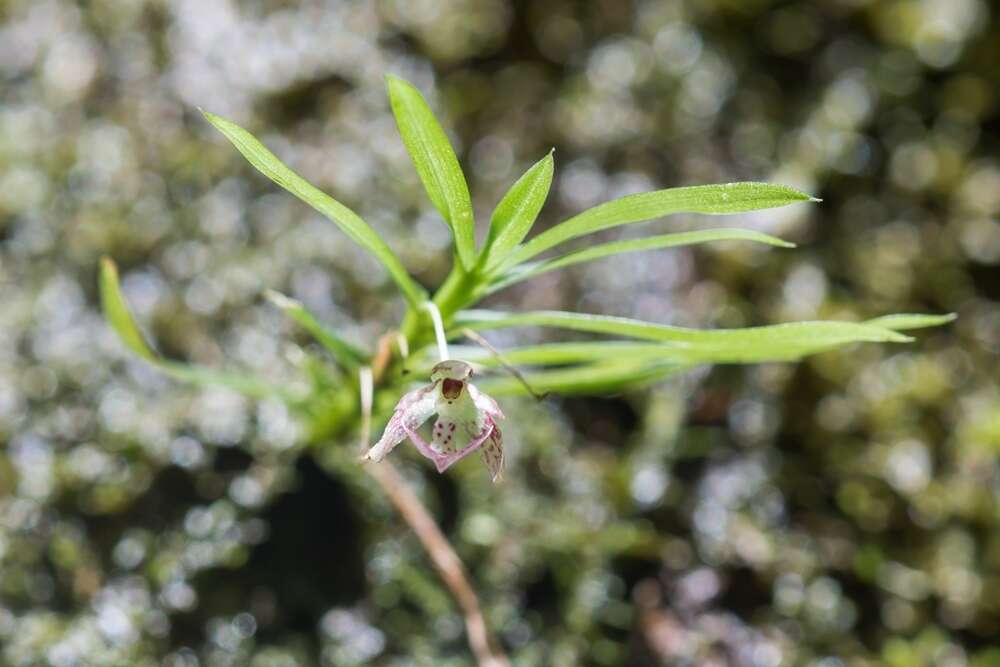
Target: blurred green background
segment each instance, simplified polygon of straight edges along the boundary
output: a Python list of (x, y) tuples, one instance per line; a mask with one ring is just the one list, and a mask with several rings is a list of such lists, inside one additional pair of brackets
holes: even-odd
[[(508, 481), (493, 488), (477, 460), (440, 475), (404, 447), (396, 459), (465, 558), (495, 631), (518, 665), (1000, 666), (1000, 160), (1000, 25), (988, 0), (673, 0), (400, 0), (324, 2), (165, 0), (0, 0), (0, 505), (0, 666), (99, 665), (470, 665), (461, 618), (409, 529), (352, 463), (329, 475), (315, 460), (357, 444), (337, 441), (306, 452), (298, 424), (282, 404), (178, 385), (130, 354), (103, 323), (96, 300), (97, 261), (105, 253), (119, 261), (125, 294), (160, 350), (170, 357), (250, 369), (281, 382), (300, 382), (305, 337), (260, 297), (265, 288), (283, 290), (362, 345), (398, 323), (404, 306), (383, 270), (330, 223), (259, 176), (196, 112), (199, 106), (234, 119), (256, 133), (302, 174), (365, 216), (427, 287), (437, 286), (449, 268), (448, 231), (428, 204), (393, 124), (381, 77), (390, 71), (418, 84), (451, 131), (482, 223), (511, 181), (554, 146), (558, 170), (541, 227), (615, 196), (671, 185), (763, 179), (796, 186), (825, 200), (726, 220), (795, 240), (795, 251), (728, 245), (630, 255), (545, 276), (491, 298), (490, 307), (584, 310), (686, 325), (730, 327), (799, 319), (869, 317), (891, 312), (958, 312), (954, 325), (922, 332), (911, 346), (867, 345), (790, 364), (706, 369), (648, 390), (613, 397), (507, 401)], [(646, 225), (643, 231), (718, 226), (720, 221), (685, 215)], [(544, 339), (541, 330), (489, 335), (499, 347)]]

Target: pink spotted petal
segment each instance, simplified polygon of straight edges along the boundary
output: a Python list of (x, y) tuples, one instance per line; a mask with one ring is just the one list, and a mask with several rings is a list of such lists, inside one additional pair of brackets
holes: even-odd
[[(450, 453), (458, 450), (458, 439), (459, 435), (456, 431), (459, 422), (439, 416), (435, 423), (432, 431), (433, 439), (432, 448), (441, 453)], [(473, 428), (470, 435), (478, 430)]]
[(495, 424), (489, 436), (482, 448), (483, 459), (490, 473), (492, 481), (495, 483), (502, 480), (504, 464), (503, 441), (501, 430)]
[(398, 403), (392, 416), (389, 421), (381, 438), (374, 446), (369, 449), (364, 458), (377, 463), (381, 460), (409, 435), (406, 429), (416, 429), (434, 414), (435, 408), (433, 395), (434, 385), (429, 385), (412, 391), (404, 395)]
[(436, 462), (442, 455), (434, 450), (420, 435), (415, 429), (404, 426), (404, 429), (406, 434), (414, 445), (423, 456)]
[(437, 455), (434, 460), (439, 473), (443, 472), (452, 465), (471, 453), (483, 443), (488, 438), (495, 428), (491, 420), (489, 420), (480, 434), (472, 438), (466, 446), (460, 450), (456, 452), (443, 455)]

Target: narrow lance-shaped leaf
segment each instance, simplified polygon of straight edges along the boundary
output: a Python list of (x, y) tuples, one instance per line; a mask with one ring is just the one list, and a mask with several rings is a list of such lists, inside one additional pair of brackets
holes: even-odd
[(492, 214), (489, 233), (480, 262), (489, 271), (494, 268), (524, 239), (534, 223), (547, 197), (553, 177), (554, 163), (551, 152), (536, 163), (515, 182), (501, 200)]
[(131, 315), (120, 289), (117, 265), (110, 259), (106, 257), (101, 259), (99, 285), (102, 304), (105, 317), (122, 341), (134, 352), (145, 359), (155, 363), (159, 361), (155, 352), (148, 346), (145, 339)]
[(729, 214), (778, 207), (802, 201), (819, 201), (787, 186), (750, 182), (732, 183), (674, 188), (626, 196), (591, 208), (555, 226), (532, 239), (510, 255), (504, 263), (504, 267), (515, 266), (561, 243), (580, 236), (616, 226), (649, 220), (676, 213)]
[(397, 77), (387, 76), (387, 85), (391, 105), (402, 138), (430, 200), (451, 228), (459, 261), (465, 269), (471, 269), (475, 261), (474, 216), (468, 187), (454, 151), (447, 136), (420, 92), (411, 84)]
[[(691, 364), (725, 364), (796, 360), (807, 355), (830, 350), (840, 346), (860, 341), (845, 339), (835, 340), (816, 338), (811, 340), (797, 339), (782, 341), (736, 343), (724, 340), (689, 342), (660, 342), (604, 341), (551, 343), (507, 349), (503, 351), (504, 361), (515, 365), (536, 366), (561, 366), (573, 364), (617, 360), (649, 361)], [(463, 360), (488, 366), (496, 365), (494, 358), (478, 349), (455, 347), (453, 353), (462, 355)]]
[(702, 330), (658, 324), (626, 318), (559, 311), (532, 311), (517, 313), (477, 310), (468, 310), (457, 313), (452, 327), (457, 333), (464, 327), (476, 330), (483, 330), (527, 326), (541, 326), (621, 336), (652, 341), (675, 342), (703, 342), (724, 343), (734, 346), (769, 344), (786, 345), (794, 343), (827, 345), (854, 342), (909, 342), (911, 338), (886, 328), (867, 324), (838, 321), (805, 321), (740, 329)]
[(102, 305), (106, 319), (121, 339), (131, 350), (175, 379), (203, 386), (220, 386), (229, 388), (254, 398), (280, 398), (288, 402), (296, 402), (299, 398), (280, 388), (253, 377), (170, 361), (158, 356), (148, 344), (135, 322), (121, 293), (117, 268), (113, 261), (106, 257), (101, 259), (99, 282)]
[(742, 240), (756, 242), (783, 248), (795, 247), (793, 243), (788, 242), (776, 237), (751, 230), (727, 228), (685, 232), (611, 242), (593, 246), (548, 260), (520, 265), (492, 285), (490, 291), (494, 292), (514, 284), (557, 269), (625, 253), (699, 244), (717, 241)]
[(301, 303), (275, 291), (269, 290), (265, 294), (268, 300), (301, 326), (331, 353), (330, 354), (348, 370), (356, 371), (360, 366), (367, 363), (367, 354), (359, 349), (319, 322)]
[(317, 188), (293, 171), (251, 134), (237, 124), (211, 113), (203, 112), (207, 120), (225, 135), (237, 150), (260, 172), (334, 222), (354, 241), (370, 252), (384, 265), (412, 308), (416, 308), (427, 299), (426, 293), (410, 276), (400, 261), (380, 236), (356, 213)]

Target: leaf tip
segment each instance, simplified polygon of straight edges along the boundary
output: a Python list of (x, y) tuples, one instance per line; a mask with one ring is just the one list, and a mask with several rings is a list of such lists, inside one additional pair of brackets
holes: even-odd
[(554, 173), (554, 159), (555, 147), (552, 147), (543, 159), (544, 167), (545, 171), (549, 173)]
[(117, 277), (117, 266), (113, 259), (106, 255), (101, 257), (100, 262), (100, 268), (102, 276)]
[(199, 111), (205, 119), (208, 122), (214, 127), (228, 137), (232, 137), (230, 133), (234, 127), (238, 127), (236, 124), (221, 116), (217, 115), (198, 106)]
[(817, 203), (823, 200), (797, 188), (786, 185), (780, 185), (779, 187), (785, 190), (787, 194), (791, 196), (794, 200), (811, 203)]
[(401, 77), (388, 73), (386, 73), (384, 78), (391, 97), (393, 91), (402, 89), (405, 90), (410, 90), (417, 91), (416, 87), (411, 83)]
[(296, 301), (279, 292), (271, 289), (266, 289), (263, 294), (266, 299), (281, 310), (287, 310), (302, 305)]

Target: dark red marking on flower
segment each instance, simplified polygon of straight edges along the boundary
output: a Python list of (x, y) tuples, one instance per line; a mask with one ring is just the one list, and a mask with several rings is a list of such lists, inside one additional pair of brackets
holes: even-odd
[(464, 382), (460, 380), (448, 379), (444, 379), (442, 382), (442, 395), (447, 399), (456, 399), (460, 396), (464, 386)]
[(456, 427), (455, 423), (451, 423), (450, 426), (450, 431), (454, 431)]

